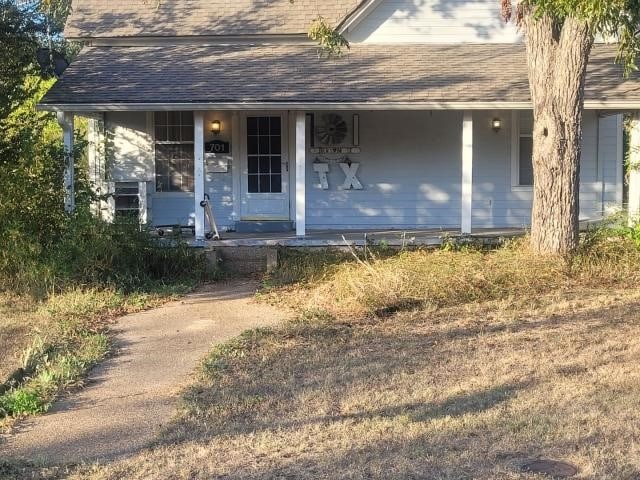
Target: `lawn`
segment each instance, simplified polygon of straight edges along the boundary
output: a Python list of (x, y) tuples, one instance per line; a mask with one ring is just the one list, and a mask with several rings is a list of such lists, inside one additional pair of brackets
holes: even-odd
[[(570, 265), (559, 259), (535, 259), (521, 245), (492, 252), (461, 251), (417, 252), (366, 262), (294, 258), (295, 276), (285, 258), (282, 269), (265, 281), (271, 287), (261, 298), (296, 306), (300, 319), (272, 329), (251, 331), (212, 352), (203, 364), (198, 381), (183, 392), (183, 407), (156, 445), (125, 461), (75, 468), (71, 478), (112, 479), (180, 478), (189, 479), (345, 478), (510, 479), (541, 478), (521, 470), (524, 464), (539, 458), (565, 460), (578, 467), (577, 479), (640, 479), (640, 311), (640, 255), (633, 241), (605, 237), (586, 247)], [(299, 280), (284, 287), (280, 279)]]
[(58, 227), (56, 235), (43, 238), (27, 233), (34, 225), (24, 225), (18, 229), (12, 222), (0, 229), (0, 238), (8, 247), (0, 251), (0, 431), (9, 428), (17, 417), (45, 412), (60, 393), (81, 383), (85, 373), (109, 352), (110, 322), (117, 316), (156, 306), (192, 288), (201, 282), (214, 279), (219, 272), (207, 262), (206, 258), (180, 241), (169, 248), (152, 237), (136, 223), (124, 221), (111, 224), (92, 217), (87, 208), (72, 217), (65, 217)]
[(0, 392), (0, 430), (9, 428), (17, 416), (38, 413), (47, 410), (52, 400), (63, 390), (81, 381), (83, 374), (109, 352), (109, 323), (117, 316), (157, 306), (188, 290), (190, 286), (177, 284), (173, 286), (159, 286), (146, 292), (123, 293), (109, 288), (93, 289), (70, 289), (42, 300), (6, 293), (0, 295), (0, 377), (1, 383), (13, 376), (17, 381), (7, 385), (15, 387), (7, 392)]
[(22, 300), (12, 295), (5, 294), (0, 297), (0, 378), (5, 379), (15, 370), (21, 366), (21, 355), (31, 342), (30, 335), (35, 329), (37, 321), (29, 314), (30, 307)]

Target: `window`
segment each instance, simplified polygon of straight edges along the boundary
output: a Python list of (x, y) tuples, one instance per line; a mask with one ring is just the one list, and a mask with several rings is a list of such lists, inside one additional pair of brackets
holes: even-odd
[(140, 218), (140, 197), (139, 186), (137, 182), (117, 182), (115, 185), (115, 190), (113, 195), (115, 206), (115, 217), (118, 219), (122, 219), (132, 221), (139, 222)]
[(247, 117), (247, 124), (248, 193), (282, 193), (282, 132), (281, 117), (273, 117)]
[(513, 171), (512, 176), (512, 180), (513, 186), (529, 187), (533, 186), (533, 114), (529, 111), (522, 111), (518, 112), (514, 112), (514, 138), (513, 153), (514, 159), (512, 167)]
[(155, 134), (156, 192), (194, 192), (194, 121), (192, 112), (156, 112), (154, 116)]

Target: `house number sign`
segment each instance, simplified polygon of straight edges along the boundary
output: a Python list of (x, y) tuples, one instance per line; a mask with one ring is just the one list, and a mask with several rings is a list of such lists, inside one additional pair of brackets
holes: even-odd
[[(362, 190), (363, 186), (357, 177), (357, 174), (360, 164), (356, 162), (339, 162), (338, 164), (345, 176), (345, 180), (339, 189), (344, 190)], [(320, 185), (323, 190), (329, 190), (329, 185), (328, 181), (329, 163), (315, 162), (313, 165), (313, 169), (318, 175)]]

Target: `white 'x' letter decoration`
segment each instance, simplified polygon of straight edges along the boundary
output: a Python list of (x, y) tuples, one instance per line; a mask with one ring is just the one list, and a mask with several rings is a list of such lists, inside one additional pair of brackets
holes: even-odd
[(357, 178), (356, 175), (359, 167), (359, 163), (351, 163), (350, 165), (347, 163), (339, 163), (340, 167), (344, 173), (346, 177), (341, 189), (347, 189), (362, 190), (363, 186)]

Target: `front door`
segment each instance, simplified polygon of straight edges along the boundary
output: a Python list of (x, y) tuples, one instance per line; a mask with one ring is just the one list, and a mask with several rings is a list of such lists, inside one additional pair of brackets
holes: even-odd
[(244, 147), (244, 153), (242, 157), (242, 220), (289, 220), (289, 161), (286, 151), (286, 124), (284, 115), (269, 115), (259, 116), (246, 116), (243, 127)]

